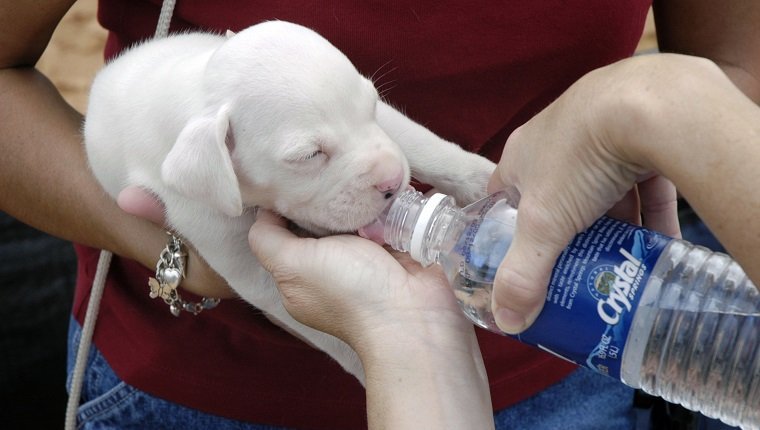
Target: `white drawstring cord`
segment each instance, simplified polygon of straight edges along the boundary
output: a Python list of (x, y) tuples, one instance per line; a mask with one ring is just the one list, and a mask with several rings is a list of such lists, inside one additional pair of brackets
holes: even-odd
[(67, 405), (65, 427), (66, 430), (74, 430), (76, 427), (76, 419), (83, 382), (86, 365), (97, 316), (106, 281), (108, 270), (112, 256), (111, 252), (102, 249), (98, 262), (96, 273), (93, 284), (77, 351), (76, 360), (72, 376), (70, 391)]
[[(87, 360), (102, 296), (105, 288), (106, 279), (112, 256), (112, 252), (101, 250), (92, 289), (80, 338), (73, 371), (65, 419), (65, 430), (75, 430), (78, 411)], [(153, 38), (162, 38), (168, 35), (171, 20), (174, 10), (176, 0), (164, 0), (161, 9), (155, 33)]]
[(175, 6), (176, 0), (165, 0), (162, 2), (162, 6), (154, 35), (154, 39), (163, 38), (168, 35), (170, 24), (173, 14)]

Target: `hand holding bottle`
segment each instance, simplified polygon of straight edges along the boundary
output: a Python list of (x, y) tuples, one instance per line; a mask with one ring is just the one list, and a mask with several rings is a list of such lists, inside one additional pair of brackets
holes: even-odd
[[(497, 324), (506, 332), (518, 333), (531, 325), (542, 308), (550, 272), (557, 257), (573, 237), (605, 213), (629, 222), (636, 222), (641, 212), (646, 227), (672, 237), (679, 237), (675, 189), (661, 174), (672, 180), (707, 222), (717, 222), (713, 229), (730, 251), (733, 243), (744, 247), (731, 231), (743, 227), (736, 212), (727, 215), (720, 204), (730, 196), (739, 201), (757, 202), (758, 196), (749, 185), (754, 174), (740, 160), (759, 155), (756, 149), (729, 155), (737, 161), (729, 164), (721, 152), (722, 165), (713, 162), (725, 141), (738, 141), (743, 149), (757, 131), (757, 123), (752, 124), (751, 118), (757, 118), (757, 111), (713, 63), (693, 57), (663, 54), (629, 59), (591, 72), (573, 85), (565, 94), (510, 136), (498, 167), (489, 185), (490, 192), (509, 187), (515, 187), (521, 196), (515, 239), (496, 276), (493, 295), (493, 309)], [(736, 225), (725, 222), (737, 217)]]

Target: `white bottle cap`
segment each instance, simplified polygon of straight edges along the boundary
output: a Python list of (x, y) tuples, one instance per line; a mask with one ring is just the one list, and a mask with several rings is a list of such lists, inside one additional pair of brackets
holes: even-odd
[(413, 230), (410, 242), (410, 255), (415, 261), (424, 262), (423, 257), (422, 246), (426, 232), (426, 228), (436, 208), (446, 199), (447, 195), (439, 193), (436, 193), (429, 197), (420, 212)]

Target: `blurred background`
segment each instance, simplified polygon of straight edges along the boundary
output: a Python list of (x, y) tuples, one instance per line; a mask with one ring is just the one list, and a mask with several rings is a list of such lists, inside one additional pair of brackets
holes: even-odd
[(78, 0), (63, 19), (54, 34), (48, 47), (37, 65), (38, 69), (48, 76), (59, 89), (66, 100), (80, 112), (85, 112), (89, 86), (95, 74), (103, 65), (103, 58), (102, 53), (106, 37), (106, 32), (98, 23), (96, 19), (97, 0)]

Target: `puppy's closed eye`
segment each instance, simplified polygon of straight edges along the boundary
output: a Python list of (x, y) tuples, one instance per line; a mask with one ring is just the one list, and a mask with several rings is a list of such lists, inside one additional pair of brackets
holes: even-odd
[(324, 149), (322, 143), (318, 141), (319, 142), (311, 142), (307, 144), (299, 145), (289, 148), (284, 155), (284, 159), (289, 163), (294, 164), (301, 165), (308, 162), (309, 163), (323, 162), (328, 159), (328, 155)]
[(289, 156), (285, 159), (286, 163), (292, 168), (297, 170), (310, 171), (317, 168), (322, 168), (329, 159), (328, 155), (320, 149), (318, 150), (313, 150), (296, 153)]
[(299, 160), (304, 161), (311, 160), (321, 156), (325, 156), (326, 158), (326, 154), (321, 150), (317, 150), (303, 157)]

